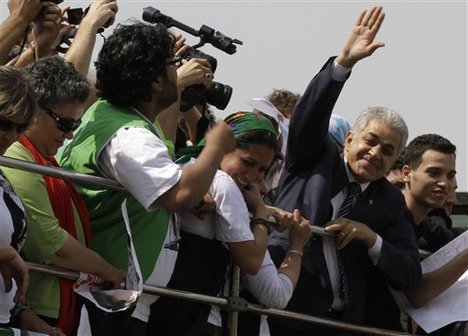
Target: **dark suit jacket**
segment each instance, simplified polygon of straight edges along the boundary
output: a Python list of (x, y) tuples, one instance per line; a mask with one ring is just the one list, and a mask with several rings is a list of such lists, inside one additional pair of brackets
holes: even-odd
[[(332, 211), (330, 200), (347, 185), (348, 179), (343, 160), (328, 134), (329, 119), (344, 82), (336, 82), (330, 77), (331, 58), (311, 82), (296, 107), (291, 120), (285, 166), (275, 204), (279, 207), (289, 211), (298, 208), (304, 216), (310, 220), (313, 225), (323, 226), (331, 219)], [(419, 281), (421, 274), (417, 245), (411, 225), (404, 217), (404, 200), (402, 194), (385, 179), (385, 177), (371, 183), (358, 200), (349, 218), (366, 224), (383, 239), (381, 254), (377, 267), (389, 285), (398, 289), (406, 289), (412, 287)], [(317, 316), (330, 317), (329, 308), (333, 299), (330, 281), (322, 249), (322, 239), (312, 235), (304, 255), (301, 273), (296, 289), (287, 309)], [(365, 293), (368, 272), (373, 266), (364, 246), (357, 243), (351, 243), (341, 252), (349, 278), (349, 303), (340, 319), (355, 323), (362, 323), (365, 306)], [(278, 319), (270, 319), (272, 335), (276, 335), (275, 324), (286, 326), (293, 331), (290, 335), (298, 335), (300, 331), (320, 335), (335, 334), (332, 329), (322, 329), (311, 324), (305, 324)], [(275, 260), (281, 261), (285, 251), (272, 245), (270, 251)], [(280, 334), (286, 335), (283, 329)]]

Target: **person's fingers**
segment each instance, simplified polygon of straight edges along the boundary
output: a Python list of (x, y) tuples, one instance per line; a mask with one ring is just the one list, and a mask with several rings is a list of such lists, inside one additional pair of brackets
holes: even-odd
[(175, 56), (180, 56), (184, 55), (187, 51), (188, 50), (188, 46), (186, 45), (182, 45), (180, 48), (176, 49)]
[(368, 29), (372, 29), (374, 24), (376, 23), (379, 17), (381, 12), (382, 12), (382, 7), (380, 6), (376, 7), (372, 13), (372, 16), (370, 17), (367, 26), (370, 28)]
[(342, 232), (338, 235), (340, 239), (339, 243), (336, 244), (336, 249), (339, 250), (343, 249), (346, 246), (350, 243), (352, 239), (353, 239), (351, 234), (346, 234), (343, 232)]
[(299, 223), (300, 223), (302, 218), (301, 215), (300, 211), (297, 209), (296, 208), (293, 212), (293, 216), (295, 221)]
[(377, 34), (380, 29), (381, 26), (385, 18), (385, 13), (381, 13), (377, 19), (375, 23), (371, 28), (374, 37)]
[(375, 13), (376, 7), (374, 7), (369, 11), (367, 12), (362, 21), (362, 25), (364, 26), (368, 26), (370, 20), (374, 13)]
[[(339, 223), (336, 223), (332, 224), (328, 223), (327, 226), (324, 227), (324, 231), (328, 232), (332, 232), (332, 233), (337, 231), (341, 231), (343, 227), (343, 225)], [(333, 223), (332, 221), (331, 223)]]
[(355, 23), (356, 26), (362, 25), (361, 24), (367, 12), (367, 10), (365, 10), (361, 12), (356, 22)]

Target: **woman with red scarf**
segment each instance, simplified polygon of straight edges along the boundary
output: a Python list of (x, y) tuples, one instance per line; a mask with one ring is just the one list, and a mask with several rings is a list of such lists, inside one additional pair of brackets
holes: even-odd
[[(93, 274), (110, 283), (113, 288), (119, 288), (125, 280), (125, 273), (115, 268), (89, 248), (91, 245), (88, 213), (84, 203), (77, 193), (72, 183), (54, 177), (5, 168), (5, 174), (22, 200), (25, 206), (28, 225), (28, 234), (23, 251), (26, 260)], [(28, 76), (35, 92), (38, 109), (36, 120), (20, 139), (7, 150), (6, 156), (50, 166), (58, 166), (54, 157), (65, 141), (71, 139), (74, 131), (80, 124), (84, 109), (84, 103), (89, 93), (89, 83), (71, 64), (65, 62), (62, 58), (56, 56), (43, 59), (27, 68)], [(73, 281), (50, 277), (31, 272), (29, 289), (26, 296), (37, 314), (50, 324), (60, 328), (69, 336), (75, 332), (78, 313), (77, 298), (73, 290)]]

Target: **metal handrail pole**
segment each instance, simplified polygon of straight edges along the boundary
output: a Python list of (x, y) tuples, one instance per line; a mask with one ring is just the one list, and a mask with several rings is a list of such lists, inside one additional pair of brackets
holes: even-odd
[[(239, 266), (234, 263), (231, 258), (231, 283), (229, 297), (239, 297), (240, 289), (240, 270)], [(228, 336), (237, 336), (238, 324), (238, 312), (234, 309), (228, 313)]]
[[(165, 296), (192, 301), (206, 303), (212, 305), (225, 306), (228, 302), (226, 298), (216, 297), (200, 294), (192, 293), (159, 286), (149, 285), (143, 285), (143, 292), (149, 294)], [(79, 277), (79, 272), (67, 270), (47, 265), (41, 265), (29, 262), (25, 262), (30, 270), (44, 274), (61, 277), (76, 281)]]
[(408, 336), (412, 334), (376, 328), (357, 325), (352, 324), (315, 316), (303, 314), (285, 310), (270, 308), (266, 308), (262, 305), (249, 303), (247, 306), (247, 311), (253, 313), (290, 319), (328, 327), (350, 331), (362, 334), (385, 336)]
[(28, 267), (30, 271), (33, 271), (48, 275), (56, 276), (67, 279), (76, 281), (79, 277), (79, 272), (67, 270), (60, 268), (47, 265), (36, 264), (34, 263), (29, 262), (25, 262)]
[(186, 300), (196, 302), (200, 302), (212, 305), (220, 306), (220, 307), (224, 306), (228, 303), (227, 299), (221, 297), (217, 297), (206, 295), (188, 292), (180, 290), (172, 289), (164, 287), (152, 285), (143, 285), (143, 292), (149, 294), (161, 296), (166, 296), (174, 298)]
[[(293, 312), (279, 309), (267, 308), (261, 305), (248, 303), (246, 311), (257, 314), (261, 314), (283, 318), (292, 319), (333, 328), (356, 332), (363, 334), (386, 336), (407, 336), (412, 334), (404, 333), (369, 327), (361, 326), (303, 314)], [(224, 298), (205, 295), (176, 290), (158, 286), (143, 285), (143, 292), (149, 294), (165, 296), (192, 301), (205, 303), (222, 307), (228, 305), (228, 300)], [(64, 277), (71, 280), (77, 280), (79, 276), (78, 272), (66, 270), (48, 265), (42, 265), (26, 262), (30, 270), (53, 276)]]
[(116, 181), (96, 176), (78, 173), (73, 171), (66, 170), (62, 168), (46, 166), (35, 163), (4, 156), (0, 156), (0, 166), (3, 166), (15, 169), (19, 169), (27, 171), (51, 176), (83, 184), (104, 187), (112, 190), (124, 192), (127, 191)]

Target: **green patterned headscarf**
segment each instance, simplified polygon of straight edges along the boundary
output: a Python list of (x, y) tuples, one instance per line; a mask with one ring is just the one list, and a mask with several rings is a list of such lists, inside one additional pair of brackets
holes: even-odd
[[(268, 118), (262, 114), (250, 112), (236, 112), (226, 117), (224, 120), (233, 130), (234, 136), (248, 131), (263, 130), (269, 132), (277, 139), (278, 134), (274, 127)], [(187, 162), (193, 157), (197, 157), (205, 145), (205, 139), (203, 139), (196, 145), (183, 148), (177, 153), (177, 158), (176, 162), (180, 164)]]
[(263, 130), (267, 131), (271, 133), (277, 138), (277, 132), (272, 124), (268, 118), (262, 114), (250, 112), (236, 112), (226, 117), (224, 120), (231, 128), (233, 131), (234, 135), (240, 134), (248, 131), (257, 130)]

